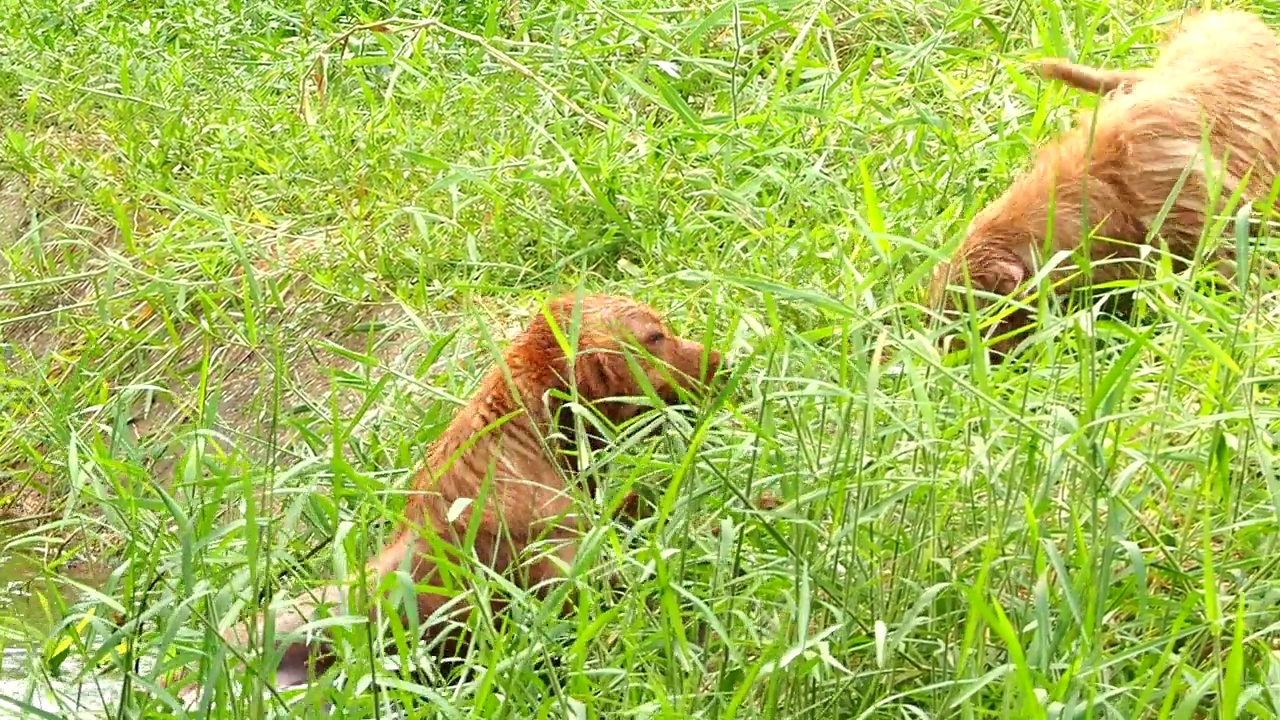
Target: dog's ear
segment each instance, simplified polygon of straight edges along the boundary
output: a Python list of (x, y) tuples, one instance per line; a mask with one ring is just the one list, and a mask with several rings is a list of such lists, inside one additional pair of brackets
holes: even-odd
[(970, 263), (970, 277), (973, 287), (1004, 296), (1011, 296), (1028, 279), (1028, 273), (1025, 264), (1015, 257), (995, 257), (986, 259), (980, 264)]
[[(641, 392), (633, 369), (620, 347), (591, 347), (577, 355), (574, 362), (574, 381), (579, 395), (584, 401), (595, 403), (625, 396), (632, 396)], [(613, 421), (618, 422), (625, 418), (626, 414), (621, 408), (626, 403), (608, 402), (602, 406)]]

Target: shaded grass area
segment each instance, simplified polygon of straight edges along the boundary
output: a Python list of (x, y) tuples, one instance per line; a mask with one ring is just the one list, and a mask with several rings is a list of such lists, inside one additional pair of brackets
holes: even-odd
[[(634, 528), (601, 522), (586, 553), (633, 581), (615, 594), (585, 565), (575, 574), (578, 614), (557, 622), (551, 603), (516, 602), (513, 629), (478, 620), (480, 642), (462, 682), (452, 686), (389, 670), (354, 633), (346, 646), (345, 688), (314, 687), (300, 702), (332, 701), (349, 714), (372, 715), (371, 677), (406, 715), (426, 717), (1270, 717), (1280, 702), (1271, 636), (1276, 617), (1278, 287), (1264, 279), (1233, 295), (1211, 291), (1164, 270), (1138, 290), (1136, 316), (1125, 324), (1087, 307), (1048, 313), (1030, 353), (999, 369), (942, 362), (920, 306), (922, 278), (968, 220), (1087, 99), (1031, 78), (1026, 60), (1064, 54), (1115, 67), (1143, 63), (1173, 3), (1027, 2), (460, 3), (425, 7), (387, 3), (0, 3), (0, 336), (3, 342), (0, 461), (9, 513), (41, 516), (5, 547), (40, 559), (52, 577), (89, 558), (111, 573), (76, 600), (37, 585), (40, 612), (4, 613), (6, 644), (32, 648), (32, 686), (45, 684), (44, 638), (93, 614), (70, 653), (126, 679), (123, 717), (175, 712), (174, 699), (153, 687), (157, 670), (204, 655), (197, 680), (243, 713), (280, 703), (227, 683), (231, 656), (209, 630), (276, 572), (294, 590), (356, 566), (383, 543), (403, 506), (407, 475), (491, 360), (493, 344), (522, 324), (541, 294), (576, 287), (635, 295), (669, 312), (678, 332), (711, 338), (740, 368), (726, 403), (621, 452), (608, 471), (608, 498), (636, 483), (660, 504), (657, 517)], [(779, 508), (753, 511), (747, 501), (763, 490), (782, 498)]]

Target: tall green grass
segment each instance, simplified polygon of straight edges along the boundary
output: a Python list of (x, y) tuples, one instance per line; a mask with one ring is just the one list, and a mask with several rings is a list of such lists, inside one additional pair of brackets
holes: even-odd
[[(0, 363), (0, 467), (10, 513), (37, 515), (4, 544), (43, 563), (24, 611), (1, 610), (6, 647), (27, 649), (28, 694), (6, 702), (28, 710), (53, 680), (124, 685), (114, 717), (178, 714), (176, 698), (155, 686), (158, 672), (188, 663), (214, 717), (317, 712), (328, 702), (345, 716), (541, 718), (1270, 718), (1280, 707), (1277, 571), (1280, 285), (1261, 276), (1233, 294), (1157, 266), (1126, 323), (1089, 306), (1047, 307), (1030, 350), (1001, 367), (939, 358), (920, 288), (939, 255), (1086, 98), (1028, 75), (1025, 61), (1052, 53), (1112, 66), (1142, 65), (1174, 3), (1030, 2), (609, 2), (313, 3), (172, 1), (163, 5), (0, 0)], [(291, 593), (354, 569), (389, 537), (424, 449), (542, 294), (579, 287), (636, 296), (668, 312), (677, 331), (713, 341), (736, 363), (725, 397), (692, 420), (676, 414), (611, 459), (601, 498), (584, 498), (584, 511), (601, 516), (569, 586), (579, 610), (561, 621), (552, 602), (517, 601), (508, 627), (479, 618), (476, 648), (459, 683), (411, 678), (354, 632), (335, 631), (345, 655), (341, 674), (299, 696), (266, 694), (214, 632), (226, 613), (256, 602), (255, 588)], [(643, 490), (659, 511), (635, 527), (608, 521), (608, 509), (630, 486)], [(66, 591), (72, 559), (104, 565), (108, 578)], [(783, 504), (754, 510), (749, 500), (767, 490)], [(630, 579), (624, 592), (608, 589), (606, 570)]]

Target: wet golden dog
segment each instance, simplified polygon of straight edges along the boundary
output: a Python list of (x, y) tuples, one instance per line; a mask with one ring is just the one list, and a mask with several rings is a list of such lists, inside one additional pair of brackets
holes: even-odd
[[(668, 404), (676, 401), (683, 391), (702, 388), (720, 371), (721, 355), (696, 342), (673, 335), (655, 309), (621, 297), (588, 296), (577, 303), (572, 296), (555, 300), (509, 346), (499, 367), (493, 368), (429, 450), (424, 467), (416, 474), (404, 524), (387, 547), (366, 565), (369, 596), (374, 597), (382, 580), (396, 571), (408, 572), (416, 583), (416, 616), (426, 628), (423, 641), (441, 640), (436, 654), (446, 657), (458, 648), (445, 626), (465, 618), (466, 605), (456, 610), (445, 606), (465, 591), (466, 576), (442, 571), (477, 560), (542, 598), (573, 562), (581, 522), (573, 517), (573, 485), (578, 466), (573, 453), (574, 422), (562, 399), (575, 387), (579, 403), (593, 405), (601, 415), (617, 425), (642, 411), (646, 387)], [(320, 589), (309, 601), (281, 611), (275, 620), (275, 636), (295, 635), (283, 640), (283, 655), (277, 668), (277, 684), (282, 687), (300, 684), (332, 664), (334, 657), (325, 640), (300, 638), (294, 631), (313, 620), (321, 604), (337, 612), (348, 590), (337, 584)], [(243, 623), (224, 632), (225, 641), (242, 648), (251, 644), (249, 626)], [(576, 352), (566, 353), (574, 326), (578, 328)], [(623, 513), (636, 511), (633, 495), (623, 502)], [(552, 545), (552, 552), (530, 553), (533, 545)], [(262, 639), (262, 619), (257, 619), (255, 637)], [(600, 438), (588, 432), (590, 444), (600, 445)], [(495, 613), (505, 604), (495, 599)]]
[[(1268, 197), (1280, 166), (1280, 44), (1275, 33), (1253, 14), (1235, 11), (1188, 13), (1166, 42), (1154, 66), (1131, 71), (1107, 71), (1055, 60), (1040, 64), (1041, 74), (1105, 96), (1095, 111), (1084, 111), (1073, 129), (1040, 150), (1031, 168), (974, 218), (955, 256), (935, 269), (930, 288), (930, 305), (953, 318), (961, 307), (966, 274), (974, 291), (1025, 299), (1033, 289), (1024, 284), (1056, 253), (1069, 250), (1075, 256), (1048, 273), (1056, 292), (1138, 276), (1141, 249), (1160, 237), (1181, 266), (1195, 256), (1206, 224), (1236, 192), (1243, 202)], [(1032, 312), (1024, 305), (1005, 317), (987, 337), (1012, 334), (989, 344), (994, 355), (1004, 355), (1022, 340), (1017, 334), (1032, 322)], [(1157, 223), (1169, 197), (1174, 197), (1164, 221)], [(992, 303), (974, 294), (975, 308)]]

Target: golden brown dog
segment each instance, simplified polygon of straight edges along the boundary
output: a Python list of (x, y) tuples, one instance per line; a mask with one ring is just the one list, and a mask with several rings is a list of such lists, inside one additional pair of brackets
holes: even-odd
[[(1075, 128), (1041, 150), (1028, 171), (974, 218), (955, 256), (935, 269), (930, 288), (930, 305), (953, 317), (961, 306), (956, 286), (963, 286), (966, 272), (973, 289), (1001, 296), (1014, 296), (1034, 274), (1034, 269), (1060, 251), (1074, 252), (1075, 262), (1062, 263), (1047, 275), (1057, 292), (1064, 293), (1091, 281), (1093, 285), (1138, 276), (1141, 266), (1135, 262), (1155, 229), (1181, 266), (1196, 254), (1206, 223), (1237, 190), (1244, 202), (1268, 196), (1280, 166), (1280, 42), (1273, 31), (1252, 14), (1236, 11), (1188, 13), (1165, 44), (1158, 62), (1148, 69), (1114, 72), (1054, 60), (1040, 64), (1042, 74), (1093, 92), (1108, 93), (1095, 110), (1083, 112)], [(1031, 322), (1031, 311), (1023, 306), (1005, 317), (988, 338), (1023, 329)], [(997, 357), (1012, 349), (1021, 338), (1009, 337), (990, 344)], [(1157, 222), (1169, 197), (1175, 197), (1163, 223)], [(974, 296), (976, 308), (990, 303)], [(1092, 271), (1085, 274), (1082, 260), (1088, 260)]]
[[(720, 353), (672, 334), (656, 310), (628, 298), (597, 296), (553, 300), (509, 346), (502, 364), (487, 373), (476, 392), (429, 450), (424, 467), (415, 475), (403, 525), (389, 545), (365, 566), (370, 598), (384, 577), (399, 570), (411, 574), (417, 588), (417, 618), (425, 626), (424, 641), (440, 638), (444, 656), (458, 649), (443, 628), (459, 614), (444, 607), (463, 592), (466, 579), (444, 569), (467, 565), (469, 555), (542, 598), (573, 561), (581, 523), (571, 515), (575, 503), (571, 489), (579, 463), (571, 453), (574, 423), (562, 399), (576, 387), (577, 402), (591, 406), (616, 425), (640, 413), (646, 384), (664, 402), (675, 402), (683, 391), (702, 388), (720, 371)], [(289, 637), (276, 676), (280, 687), (305, 683), (310, 671), (321, 672), (335, 660), (324, 641)], [(310, 621), (319, 605), (338, 606), (347, 595), (342, 585), (331, 585), (318, 592), (315, 601), (280, 613), (275, 620), (276, 636), (291, 633)], [(224, 632), (226, 641), (242, 648), (250, 644), (249, 626), (242, 624)], [(550, 541), (553, 552), (531, 557), (530, 548)], [(578, 328), (576, 352), (566, 353), (574, 326)], [(625, 499), (623, 512), (635, 510), (634, 496)], [(262, 619), (257, 620), (255, 637), (262, 638)], [(588, 432), (590, 443), (599, 445), (601, 438)]]

